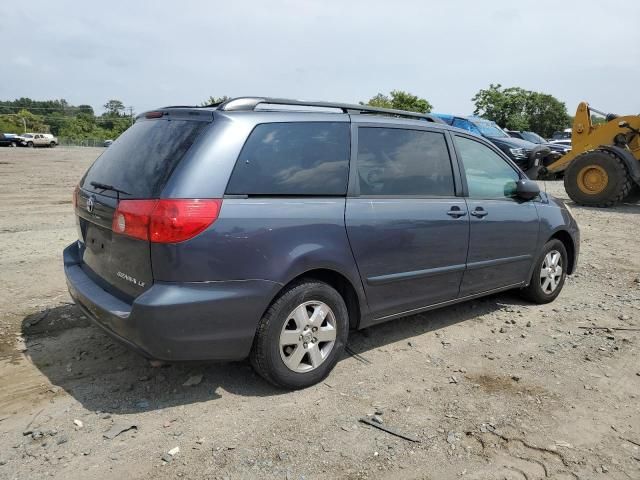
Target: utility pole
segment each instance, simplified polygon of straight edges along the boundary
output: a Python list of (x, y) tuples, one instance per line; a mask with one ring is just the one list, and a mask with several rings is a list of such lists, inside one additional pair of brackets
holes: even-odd
[(134, 121), (133, 114), (133, 106), (128, 106), (130, 107), (127, 107), (129, 111), (130, 120), (130, 124), (133, 125)]

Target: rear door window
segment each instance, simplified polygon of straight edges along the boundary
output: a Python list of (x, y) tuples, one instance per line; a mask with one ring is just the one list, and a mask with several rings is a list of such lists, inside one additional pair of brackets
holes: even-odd
[(226, 193), (231, 194), (272, 196), (277, 195), (303, 196), (308, 195), (345, 195), (347, 189), (350, 146), (349, 124), (345, 122), (300, 122), (298, 123), (270, 123), (257, 125), (248, 138), (240, 154), (227, 186)]
[(451, 196), (455, 194), (452, 167), (446, 141), (442, 133), (425, 131), (389, 128), (360, 127), (358, 131), (358, 144), (357, 169), (361, 195), (375, 195), (398, 196), (409, 195), (429, 197), (438, 196)]
[(175, 168), (201, 132), (209, 123), (204, 121), (155, 119), (153, 120), (139, 120), (119, 137), (95, 162), (88, 171), (82, 183), (84, 189), (99, 191), (105, 195), (115, 196), (115, 192), (98, 190), (91, 186), (92, 181), (112, 186), (128, 193), (127, 198), (153, 198), (158, 197)]

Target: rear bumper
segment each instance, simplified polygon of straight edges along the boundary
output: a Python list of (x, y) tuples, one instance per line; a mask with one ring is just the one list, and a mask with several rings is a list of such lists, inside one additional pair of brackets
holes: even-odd
[(87, 316), (113, 337), (126, 344), (147, 358), (169, 361), (210, 360), (240, 360), (248, 356), (259, 320), (273, 297), (281, 287), (279, 283), (263, 280), (252, 280), (180, 283), (156, 283), (130, 304), (119, 299), (103, 289), (84, 272), (78, 253), (78, 246), (76, 242), (64, 249), (64, 266), (66, 279), (71, 297)]

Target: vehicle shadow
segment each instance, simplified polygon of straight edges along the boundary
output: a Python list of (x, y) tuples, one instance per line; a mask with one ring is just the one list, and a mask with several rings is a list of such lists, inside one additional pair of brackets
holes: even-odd
[[(154, 368), (147, 360), (110, 337), (87, 319), (75, 305), (71, 304), (44, 310), (39, 313), (25, 317), (22, 323), (22, 334), (27, 346), (26, 356), (39, 371), (46, 376), (53, 386), (63, 390), (89, 410), (120, 414), (140, 412), (214, 400), (220, 397), (220, 389), (241, 396), (276, 396), (287, 392), (273, 387), (256, 375), (247, 361), (226, 363), (183, 362)], [(190, 380), (194, 385), (183, 385)]]
[[(89, 321), (74, 304), (66, 304), (23, 318), (22, 333), (28, 348), (25, 355), (40, 372), (46, 376), (53, 386), (62, 389), (89, 410), (120, 414), (133, 413), (220, 399), (220, 390), (241, 396), (274, 397), (288, 392), (270, 385), (253, 372), (248, 361), (227, 363), (183, 362), (154, 368), (144, 358), (112, 339)], [(392, 343), (446, 327), (504, 307), (524, 304), (515, 294), (505, 293), (389, 322), (351, 333), (345, 357), (352, 356), (362, 361), (360, 356), (370, 350)], [(196, 385), (183, 385), (190, 380)]]
[(517, 310), (519, 306), (530, 305), (514, 291), (508, 291), (447, 307), (441, 308), (386, 322), (361, 330), (351, 332), (348, 345), (347, 353), (357, 357), (371, 350), (427, 333), (437, 331), (456, 324), (476, 319), (480, 316), (506, 308)]

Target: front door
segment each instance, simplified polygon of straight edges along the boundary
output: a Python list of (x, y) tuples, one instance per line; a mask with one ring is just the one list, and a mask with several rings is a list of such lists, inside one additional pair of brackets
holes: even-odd
[(453, 170), (447, 141), (443, 132), (417, 128), (415, 130), (366, 123), (353, 129), (355, 163), (352, 167), (349, 196), (347, 200), (345, 217), (347, 232), (374, 319), (381, 320), (397, 314), (457, 298), (464, 271), (469, 232), (469, 216), (464, 198), (456, 195), (456, 184), (461, 189), (459, 171)]
[(459, 295), (464, 296), (520, 284), (527, 281), (536, 250), (539, 227), (537, 209), (534, 201), (523, 201), (515, 196), (515, 185), (521, 174), (498, 152), (484, 143), (473, 138), (456, 134), (453, 139), (463, 168), (468, 190), (467, 204), (470, 215), (470, 235), (467, 265)]

